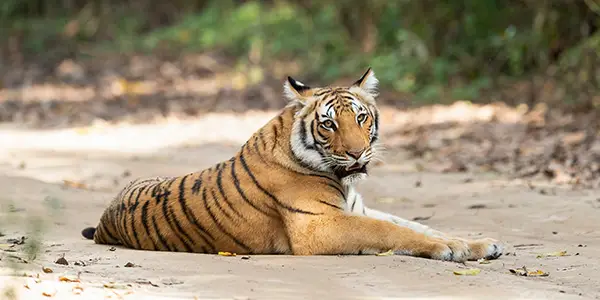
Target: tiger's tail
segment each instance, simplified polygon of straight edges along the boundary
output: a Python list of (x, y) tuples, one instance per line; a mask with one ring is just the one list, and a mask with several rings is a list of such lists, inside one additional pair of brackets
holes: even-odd
[(92, 240), (94, 237), (95, 231), (96, 233), (96, 228), (94, 227), (87, 227), (81, 231), (82, 236), (87, 239)]

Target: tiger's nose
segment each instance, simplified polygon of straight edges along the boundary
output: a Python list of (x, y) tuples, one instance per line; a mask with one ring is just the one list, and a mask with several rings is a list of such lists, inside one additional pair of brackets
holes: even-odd
[(346, 155), (347, 154), (351, 157), (358, 160), (364, 151), (364, 149), (360, 149), (362, 150), (354, 150), (346, 151)]

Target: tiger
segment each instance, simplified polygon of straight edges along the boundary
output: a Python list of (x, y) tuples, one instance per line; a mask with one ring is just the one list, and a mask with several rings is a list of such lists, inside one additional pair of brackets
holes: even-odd
[(369, 163), (377, 157), (379, 147), (380, 115), (376, 102), (378, 96), (379, 82), (370, 66), (359, 79), (347, 86), (311, 87), (287, 75), (283, 85), (284, 108), (252, 135), (229, 160), (219, 162), (209, 168), (179, 176), (134, 179), (120, 191), (104, 211), (97, 226), (84, 228), (80, 233), (97, 244), (116, 245), (139, 250), (185, 252), (211, 254), (226, 252), (241, 254), (328, 255), (351, 255), (389, 253), (445, 261), (463, 262), (468, 260), (495, 259), (503, 255), (504, 243), (491, 238), (467, 239), (451, 236), (420, 223), (367, 207), (357, 189), (357, 184), (368, 176)]

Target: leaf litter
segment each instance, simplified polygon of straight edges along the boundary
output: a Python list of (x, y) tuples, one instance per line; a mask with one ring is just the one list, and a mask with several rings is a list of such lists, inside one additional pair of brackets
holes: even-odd
[(453, 273), (453, 274), (458, 275), (465, 275), (469, 276), (478, 275), (481, 271), (480, 269), (474, 268), (471, 268), (469, 269), (454, 270)]
[(545, 277), (549, 276), (549, 273), (538, 269), (534, 270), (528, 270), (526, 266), (520, 267), (522, 268), (509, 269), (510, 273), (514, 274), (518, 276), (533, 277)]
[(559, 251), (546, 253), (542, 253), (537, 255), (536, 258), (554, 257), (568, 256), (567, 251), (565, 250), (561, 251)]

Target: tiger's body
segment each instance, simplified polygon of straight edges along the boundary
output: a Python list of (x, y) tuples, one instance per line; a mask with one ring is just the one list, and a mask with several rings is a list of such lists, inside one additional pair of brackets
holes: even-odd
[(290, 104), (251, 137), (231, 159), (221, 162), (210, 168), (178, 177), (166, 177), (134, 180), (120, 192), (103, 214), (97, 227), (84, 229), (81, 234), (99, 244), (121, 245), (134, 249), (207, 253), (226, 251), (242, 254), (292, 254), (296, 255), (373, 253), (391, 250), (401, 254), (444, 260), (459, 261), (499, 257), (502, 253), (502, 246), (497, 240), (485, 239), (471, 241), (447, 236), (424, 225), (366, 207), (354, 187), (356, 182), (366, 176), (366, 167), (375, 154), (378, 137), (379, 116), (375, 101), (377, 80), (370, 69), (349, 88), (310, 88), (289, 77), (284, 88)]

